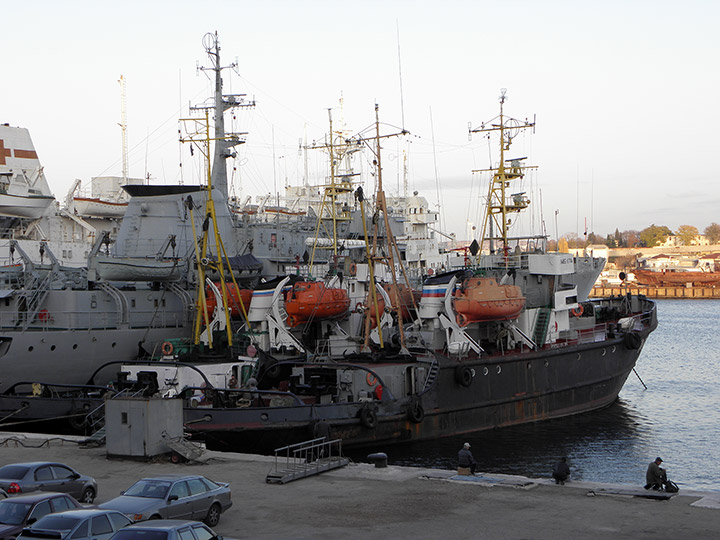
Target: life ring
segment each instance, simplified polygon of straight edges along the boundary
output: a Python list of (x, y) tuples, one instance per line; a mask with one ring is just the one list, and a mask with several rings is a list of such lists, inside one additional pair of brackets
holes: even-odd
[(407, 415), (409, 420), (414, 423), (420, 423), (423, 421), (425, 413), (420, 400), (416, 398), (411, 401), (408, 407), (407, 411)]
[(377, 380), (376, 376), (371, 372), (368, 372), (366, 376), (366, 381), (369, 386), (373, 386), (376, 384)]
[(349, 270), (349, 272), (351, 276), (355, 276), (357, 271), (357, 267), (355, 263), (350, 263)]
[(375, 409), (369, 406), (364, 406), (360, 411), (360, 421), (362, 425), (369, 429), (374, 429), (377, 425), (378, 420), (377, 415)]
[(571, 314), (576, 317), (579, 317), (583, 315), (584, 309), (582, 304), (577, 304), (579, 305), (571, 310)]
[(166, 341), (162, 343), (161, 350), (162, 354), (167, 356), (171, 355), (173, 352), (174, 348), (171, 342), (167, 341)]
[(473, 378), (473, 373), (471, 369), (467, 366), (457, 366), (455, 373), (455, 378), (457, 383), (464, 387), (468, 387), (472, 384)]

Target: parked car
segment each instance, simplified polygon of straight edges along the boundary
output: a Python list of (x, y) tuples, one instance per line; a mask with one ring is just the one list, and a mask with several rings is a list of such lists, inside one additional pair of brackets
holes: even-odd
[(117, 510), (124, 513), (136, 522), (151, 519), (195, 519), (203, 521), (212, 527), (216, 526), (222, 513), (232, 505), (231, 492), (227, 483), (218, 483), (198, 475), (165, 475), (140, 480), (121, 494), (121, 496), (99, 505), (100, 508)]
[(82, 508), (80, 504), (68, 494), (47, 492), (38, 492), (31, 494), (18, 496), (0, 500), (0, 540), (13, 538), (22, 531), (26, 525), (31, 525), (42, 517), (52, 513)]
[(196, 521), (180, 520), (159, 520), (133, 524), (120, 530), (110, 540), (233, 540), (215, 534), (210, 528), (202, 523)]
[(78, 510), (71, 510), (56, 514), (50, 514), (41, 518), (29, 527), (25, 528), (16, 540), (24, 540), (42, 538), (50, 538), (80, 540), (109, 540), (113, 534), (132, 523), (130, 519), (122, 513), (112, 510), (90, 509), (82, 509)]
[(69, 494), (78, 500), (85, 503), (92, 503), (96, 496), (98, 491), (95, 479), (79, 473), (69, 466), (60, 463), (50, 462), (29, 462), (6, 465), (0, 468), (0, 487), (10, 495), (35, 491), (51, 491)]

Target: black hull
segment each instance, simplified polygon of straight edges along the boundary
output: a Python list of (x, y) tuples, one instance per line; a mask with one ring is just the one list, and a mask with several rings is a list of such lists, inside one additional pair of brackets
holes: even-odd
[[(311, 439), (316, 419), (325, 419), (331, 426), (331, 437), (342, 439), (345, 449), (421, 441), (567, 416), (604, 408), (614, 402), (636, 362), (646, 338), (653, 328), (642, 331), (639, 347), (628, 346), (622, 338), (610, 339), (602, 342), (543, 349), (539, 351), (461, 362), (444, 359), (435, 385), (419, 398), (422, 406), (422, 418), (407, 412), (407, 406), (398, 408), (396, 403), (379, 403), (376, 426), (369, 427), (359, 418), (363, 403), (243, 409), (186, 410), (185, 419), (194, 421), (186, 427), (196, 436), (205, 440), (210, 449), (271, 454), (277, 448)], [(458, 370), (465, 367), (475, 370), (469, 387), (459, 383)]]

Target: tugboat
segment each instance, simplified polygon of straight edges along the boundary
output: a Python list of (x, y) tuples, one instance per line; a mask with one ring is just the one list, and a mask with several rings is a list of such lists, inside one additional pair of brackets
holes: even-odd
[[(521, 180), (527, 168), (521, 160), (504, 158), (516, 133), (535, 124), (513, 120), (503, 115), (504, 93), (499, 118), (473, 132), (500, 132), (500, 162), (494, 169), (482, 237), (467, 266), (426, 280), (414, 319), (405, 319), (398, 295), (383, 288), (382, 277), (398, 286), (392, 255), (395, 249), (391, 231), (385, 230), (386, 250), (368, 252), (366, 260), (357, 264), (354, 277), (342, 281), (352, 304), (362, 306), (327, 327), (326, 340), (283, 324), (283, 290), (288, 290), (290, 277), (282, 278), (261, 295), (255, 290), (249, 317), (258, 354), (252, 389), (213, 389), (226, 397), (222, 406), (185, 409), (186, 429), (212, 448), (270, 453), (276, 448), (310, 439), (317, 421), (328, 423), (333, 438), (342, 438), (345, 448), (424, 440), (578, 414), (611, 405), (633, 369), (644, 344), (657, 325), (656, 304), (643, 296), (627, 296), (587, 301), (586, 292), (605, 264), (603, 259), (581, 258), (545, 250), (545, 236), (511, 238), (508, 233), (509, 215), (522, 211), (531, 203), (523, 193), (504, 193), (513, 181)], [(375, 226), (383, 221), (382, 170), (379, 147), (375, 156), (378, 185)], [(385, 274), (374, 264), (382, 259), (389, 264)], [(257, 397), (249, 401), (243, 397), (247, 392)], [(377, 327), (372, 329), (369, 311)]]

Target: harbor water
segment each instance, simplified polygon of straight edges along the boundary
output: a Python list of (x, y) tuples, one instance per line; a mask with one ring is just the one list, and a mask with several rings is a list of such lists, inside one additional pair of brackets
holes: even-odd
[[(638, 375), (631, 373), (616, 403), (609, 408), (573, 417), (478, 433), (462, 437), (377, 449), (387, 452), (390, 464), (451, 469), (456, 467), (457, 452), (465, 441), (470, 442), (480, 471), (542, 477), (549, 476), (553, 465), (560, 457), (567, 456), (575, 480), (644, 484), (646, 466), (657, 456), (662, 457), (668, 476), (682, 488), (720, 491), (720, 463), (715, 453), (720, 434), (720, 392), (717, 384), (720, 379), (720, 303), (716, 300), (658, 300), (658, 327), (646, 343), (636, 367)], [(362, 460), (364, 455), (351, 455), (355, 460)]]

